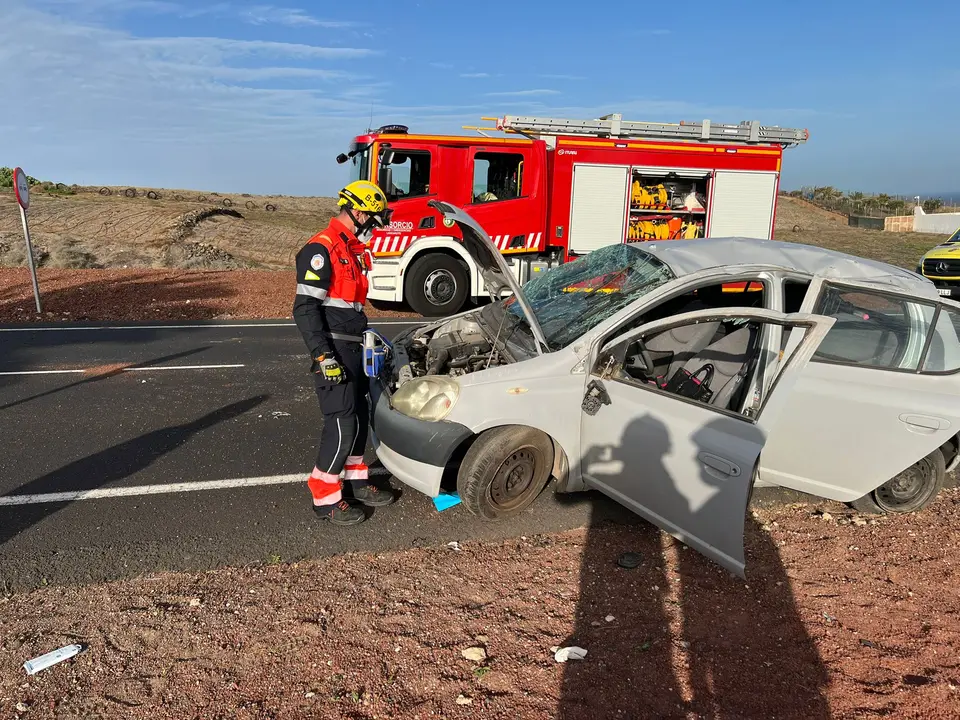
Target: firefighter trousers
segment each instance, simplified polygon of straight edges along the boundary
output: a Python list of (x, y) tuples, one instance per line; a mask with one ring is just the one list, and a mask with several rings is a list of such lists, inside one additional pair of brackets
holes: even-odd
[(348, 457), (355, 458), (363, 455), (368, 437), (369, 409), (367, 400), (368, 380), (363, 371), (363, 356), (361, 343), (335, 343), (334, 354), (343, 369), (346, 378), (339, 384), (328, 381), (320, 373), (314, 376), (316, 392), (324, 420), (315, 466), (317, 470), (328, 475), (338, 476), (346, 464)]

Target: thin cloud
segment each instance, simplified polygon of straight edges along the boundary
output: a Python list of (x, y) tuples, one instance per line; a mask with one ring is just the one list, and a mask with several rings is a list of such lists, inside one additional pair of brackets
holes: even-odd
[(549, 89), (528, 89), (526, 90), (495, 92), (486, 93), (487, 96), (494, 97), (529, 97), (536, 96), (559, 95), (560, 91)]
[(214, 51), (224, 56), (261, 55), (273, 57), (289, 57), (311, 59), (357, 58), (379, 54), (380, 51), (364, 48), (326, 47), (294, 43), (256, 40), (251, 41), (212, 37), (182, 37), (132, 38), (117, 40), (115, 44), (154, 50), (159, 53), (178, 54), (182, 53), (207, 55)]
[(475, 73), (461, 73), (460, 76), (462, 78), (470, 78), (477, 79), (488, 78), (492, 77), (489, 73), (481, 72)]
[(246, 5), (229, 2), (220, 2), (200, 7), (170, 0), (84, 0), (78, 4), (75, 0), (36, 0), (37, 6), (55, 8), (60, 12), (70, 12), (77, 16), (88, 16), (102, 14), (114, 16), (119, 13), (133, 13), (140, 12), (173, 15), (180, 18), (193, 19), (204, 17), (215, 17), (221, 19), (234, 18), (251, 25), (280, 25), (290, 27), (314, 27), (332, 29), (357, 27), (358, 23), (350, 21), (318, 18), (301, 8), (277, 6), (268, 4)]
[(238, 16), (246, 22), (257, 25), (276, 24), (292, 27), (318, 27), (335, 29), (356, 27), (356, 23), (347, 21), (320, 19), (308, 14), (305, 10), (294, 8), (288, 8), (265, 5), (239, 10)]
[(454, 67), (452, 64), (441, 62), (430, 62), (429, 66), (439, 69), (450, 70)]
[(575, 81), (584, 80), (585, 78), (581, 76), (558, 74), (542, 74), (537, 77), (544, 79)]

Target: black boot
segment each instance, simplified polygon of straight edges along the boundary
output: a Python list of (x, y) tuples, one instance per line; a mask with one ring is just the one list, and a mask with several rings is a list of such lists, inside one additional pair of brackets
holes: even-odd
[(350, 497), (367, 506), (372, 507), (380, 507), (390, 505), (396, 500), (396, 496), (391, 488), (381, 489), (369, 481), (363, 480), (345, 482), (345, 490), (350, 493)]
[(366, 519), (366, 515), (361, 508), (351, 505), (342, 499), (339, 503), (328, 505), (313, 506), (314, 511), (321, 520), (330, 521), (332, 525), (343, 526), (353, 525), (361, 523)]

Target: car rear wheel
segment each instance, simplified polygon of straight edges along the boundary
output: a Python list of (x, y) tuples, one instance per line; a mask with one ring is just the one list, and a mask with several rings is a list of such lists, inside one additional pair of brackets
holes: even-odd
[(861, 512), (870, 513), (908, 513), (918, 511), (930, 504), (944, 486), (945, 476), (945, 460), (942, 452), (938, 449), (866, 495), (850, 503), (853, 508)]
[(460, 466), (457, 482), (458, 494), (468, 511), (488, 521), (501, 520), (518, 514), (530, 506), (548, 482), (554, 458), (553, 443), (547, 435), (535, 429), (521, 426), (505, 426), (490, 430), (480, 435), (467, 452)]

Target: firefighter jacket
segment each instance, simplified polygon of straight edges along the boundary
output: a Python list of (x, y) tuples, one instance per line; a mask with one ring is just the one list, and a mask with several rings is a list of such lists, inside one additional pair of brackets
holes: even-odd
[(368, 324), (363, 308), (368, 290), (368, 280), (365, 273), (365, 256), (354, 252), (363, 246), (353, 233), (335, 217), (326, 228), (311, 238), (296, 256), (297, 285), (293, 309), (293, 316), (313, 359), (322, 354), (334, 354), (334, 343), (360, 342)]

